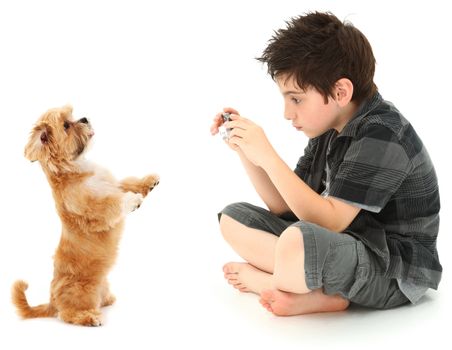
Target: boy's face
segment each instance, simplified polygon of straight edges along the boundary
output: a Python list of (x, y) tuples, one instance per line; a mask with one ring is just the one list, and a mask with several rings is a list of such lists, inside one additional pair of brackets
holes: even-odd
[(275, 79), (284, 99), (285, 108), (284, 113), (285, 118), (292, 121), (292, 124), (296, 129), (305, 133), (307, 137), (312, 138), (319, 136), (329, 130), (334, 128), (340, 132), (343, 127), (342, 109), (332, 97), (328, 96), (328, 103), (325, 103), (324, 97), (316, 89), (312, 88), (305, 90), (300, 89), (294, 78), (281, 75)]

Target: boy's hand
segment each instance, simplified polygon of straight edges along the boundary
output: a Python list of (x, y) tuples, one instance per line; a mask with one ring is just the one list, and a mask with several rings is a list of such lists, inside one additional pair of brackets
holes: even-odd
[(234, 114), (239, 115), (238, 111), (232, 108), (227, 107), (223, 109), (223, 112), (217, 114), (213, 120), (213, 123), (210, 128), (210, 131), (212, 135), (216, 135), (219, 131), (219, 128), (222, 124), (223, 126), (223, 121), (222, 114), (226, 112), (232, 114)]
[(239, 148), (250, 162), (257, 166), (261, 167), (265, 169), (265, 162), (272, 159), (272, 158), (276, 153), (265, 134), (263, 129), (258, 125), (250, 120), (242, 117), (236, 114), (231, 114), (231, 119), (232, 121), (225, 123), (225, 127), (232, 129), (229, 134), (229, 145), (234, 149)]

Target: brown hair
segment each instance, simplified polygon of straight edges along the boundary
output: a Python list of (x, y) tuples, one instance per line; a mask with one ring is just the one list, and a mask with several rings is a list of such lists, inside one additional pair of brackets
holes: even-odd
[(267, 64), (268, 72), (274, 80), (280, 74), (287, 74), (287, 78), (294, 77), (298, 85), (302, 90), (312, 86), (323, 95), (326, 103), (329, 95), (333, 97), (334, 84), (341, 78), (348, 78), (352, 83), (354, 88), (352, 101), (360, 103), (374, 95), (378, 89), (373, 80), (375, 65), (375, 59), (370, 44), (364, 35), (350, 23), (342, 23), (337, 17), (330, 13), (315, 12), (293, 18), (287, 22), (287, 28), (276, 31), (262, 55), (258, 60)]

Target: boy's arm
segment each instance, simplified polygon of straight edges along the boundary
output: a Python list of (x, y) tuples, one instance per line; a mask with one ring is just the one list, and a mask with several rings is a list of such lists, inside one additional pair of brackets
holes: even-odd
[(280, 215), (291, 210), (274, 185), (265, 171), (260, 167), (255, 165), (249, 161), (240, 149), (238, 149), (237, 152), (248, 175), (256, 191), (271, 212), (277, 215)]
[(230, 135), (229, 143), (234, 147), (239, 148), (243, 155), (251, 164), (264, 170), (283, 200), (294, 214), (301, 220), (305, 220), (326, 228), (335, 232), (341, 232), (347, 228), (361, 209), (331, 197), (324, 197), (318, 194), (313, 190), (291, 169), (287, 165), (279, 156), (269, 142), (262, 128), (253, 122), (243, 117), (232, 115), (233, 121), (226, 124), (226, 127), (232, 128)]
[[(271, 212), (278, 215), (288, 212), (290, 209), (281, 196), (273, 184), (264, 170), (260, 167), (255, 165), (249, 161), (240, 148), (232, 146), (231, 148), (236, 151), (256, 191)], [(218, 113), (213, 120), (213, 123), (210, 129), (212, 135), (219, 133), (219, 128), (223, 123), (222, 113)], [(238, 112), (232, 108), (224, 108), (224, 112), (232, 113), (237, 115), (234, 119), (237, 119)]]
[(292, 211), (299, 218), (319, 225), (335, 232), (341, 232), (347, 228), (360, 211), (360, 208), (353, 206), (342, 201), (331, 197), (324, 197), (318, 194), (314, 191), (294, 173), (275, 152), (272, 156), (266, 158), (261, 165), (279, 193)]

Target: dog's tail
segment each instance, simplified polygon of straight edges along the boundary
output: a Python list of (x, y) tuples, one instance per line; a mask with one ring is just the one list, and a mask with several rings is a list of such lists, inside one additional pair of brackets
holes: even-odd
[(56, 311), (54, 307), (50, 304), (44, 304), (33, 307), (30, 306), (25, 295), (25, 292), (29, 285), (24, 281), (19, 280), (15, 282), (12, 288), (12, 303), (16, 306), (18, 314), (23, 318), (51, 317), (56, 316)]

